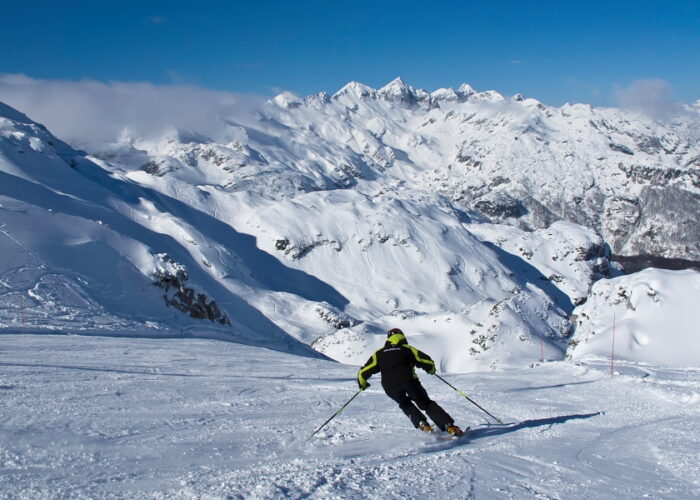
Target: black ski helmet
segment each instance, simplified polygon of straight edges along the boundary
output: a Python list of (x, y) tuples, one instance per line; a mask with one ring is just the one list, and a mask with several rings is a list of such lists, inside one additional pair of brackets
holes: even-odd
[(387, 334), (387, 338), (390, 337), (395, 334), (403, 334), (402, 330), (398, 328), (393, 328), (389, 330)]

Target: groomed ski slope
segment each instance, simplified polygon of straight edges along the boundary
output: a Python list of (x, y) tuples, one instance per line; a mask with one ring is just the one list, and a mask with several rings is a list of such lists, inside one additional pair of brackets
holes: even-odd
[(0, 498), (160, 498), (164, 499), (215, 498), (253, 499), (276, 498), (563, 498), (690, 498), (700, 496), (700, 474), (698, 470), (700, 373), (697, 369), (664, 369), (632, 364), (617, 364), (618, 374), (611, 380), (607, 360), (547, 363), (530, 368), (445, 376), (503, 421), (505, 425), (487, 425), (484, 415), (435, 377), (421, 375), (428, 392), (465, 426), (472, 425), (471, 438), (455, 441), (426, 436), (413, 429), (398, 408), (382, 393), (378, 378), (335, 420), (310, 442), (304, 439), (354, 394), (356, 367), (214, 340), (20, 335), (4, 335), (0, 350)]

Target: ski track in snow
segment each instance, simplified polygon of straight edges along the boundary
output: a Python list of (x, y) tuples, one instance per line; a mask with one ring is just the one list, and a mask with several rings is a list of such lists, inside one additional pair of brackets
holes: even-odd
[(306, 438), (356, 392), (355, 367), (214, 340), (170, 340), (32, 335), (5, 335), (0, 346), (0, 418), (0, 498), (221, 498), (244, 499), (289, 498), (552, 498), (688, 498), (700, 496), (700, 474), (697, 467), (700, 372), (620, 363), (616, 376), (611, 380), (604, 360), (577, 363), (555, 362), (520, 370), (485, 372), (448, 376), (449, 381), (504, 421), (504, 425), (488, 425), (485, 415), (436, 378), (420, 375), (428, 391), (461, 425), (473, 427), (470, 437), (457, 441), (421, 434), (383, 393), (378, 378), (314, 439)]

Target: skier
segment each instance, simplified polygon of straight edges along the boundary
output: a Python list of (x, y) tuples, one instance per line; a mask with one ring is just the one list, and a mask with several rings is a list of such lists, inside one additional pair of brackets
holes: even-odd
[(420, 367), (430, 374), (436, 374), (435, 362), (429, 356), (414, 347), (409, 345), (402, 331), (396, 327), (388, 331), (387, 340), (383, 347), (375, 351), (358, 373), (358, 384), (362, 391), (371, 385), (366, 380), (373, 375), (381, 371), (381, 380), (382, 386), (387, 395), (399, 404), (400, 408), (410, 419), (415, 427), (427, 433), (433, 432), (433, 428), (427, 421), (421, 410), (425, 411), (438, 428), (454, 436), (459, 437), (463, 435), (463, 431), (454, 424), (454, 420), (434, 401), (430, 399), (426, 391), (421, 384), (415, 372), (415, 367)]

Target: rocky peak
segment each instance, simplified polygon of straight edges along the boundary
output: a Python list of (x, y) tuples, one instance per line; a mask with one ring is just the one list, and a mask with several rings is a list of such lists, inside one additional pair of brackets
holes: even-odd
[(356, 81), (351, 81), (340, 89), (333, 95), (333, 99), (337, 99), (343, 96), (348, 95), (353, 96), (359, 98), (376, 98), (378, 92), (373, 88)]
[(476, 93), (474, 89), (469, 85), (465, 83), (463, 83), (458, 87), (457, 92), (459, 93), (466, 97), (468, 97)]
[(410, 105), (421, 104), (427, 104), (430, 109), (437, 106), (436, 102), (429, 92), (422, 89), (418, 89), (407, 84), (401, 77), (398, 77), (379, 90), (378, 95), (383, 99), (390, 102), (398, 102)]
[(388, 101), (408, 103), (410, 104), (414, 103), (418, 100), (415, 91), (417, 90), (409, 85), (400, 77), (398, 77), (378, 91), (378, 95), (382, 98)]

